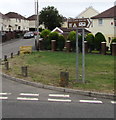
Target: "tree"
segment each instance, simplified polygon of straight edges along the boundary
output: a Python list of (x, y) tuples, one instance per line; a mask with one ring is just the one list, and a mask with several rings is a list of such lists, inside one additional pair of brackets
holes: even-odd
[(100, 52), (101, 48), (101, 42), (106, 42), (106, 40), (104, 36), (101, 32), (97, 32), (99, 33), (96, 33), (95, 38), (95, 46), (96, 50), (99, 50)]
[(43, 23), (47, 29), (53, 30), (55, 27), (61, 27), (61, 25), (63, 22), (63, 16), (59, 15), (59, 13), (57, 9), (52, 6), (48, 6), (48, 7), (43, 8), (40, 13), (39, 18), (40, 16), (40, 23)]
[(90, 52), (93, 50), (94, 50), (95, 46), (94, 41), (94, 35), (91, 33), (89, 33), (86, 37), (86, 41), (87, 41)]

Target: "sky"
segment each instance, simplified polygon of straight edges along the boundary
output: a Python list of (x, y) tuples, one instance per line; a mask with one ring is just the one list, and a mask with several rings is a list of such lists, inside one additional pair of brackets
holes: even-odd
[[(59, 14), (64, 15), (62, 16), (69, 18), (67, 17), (71, 17), (75, 18), (77, 16), (83, 11), (87, 8), (91, 6), (99, 12), (102, 12), (114, 6), (114, 3), (116, 0), (38, 0), (39, 2), (39, 11), (40, 11), (45, 7), (50, 6), (54, 6), (59, 12)], [(26, 17), (28, 17), (34, 14), (35, 14), (35, 1), (37, 0), (0, 0), (0, 12), (4, 14), (8, 13), (9, 12), (16, 12)]]

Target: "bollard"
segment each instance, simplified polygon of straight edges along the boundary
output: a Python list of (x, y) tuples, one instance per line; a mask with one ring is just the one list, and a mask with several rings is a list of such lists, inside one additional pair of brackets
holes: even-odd
[(11, 58), (13, 58), (13, 53), (11, 53)]
[(18, 57), (20, 55), (20, 51), (18, 51), (17, 53)]
[(7, 61), (7, 55), (4, 55), (4, 61)]
[(67, 52), (71, 52), (71, 41), (66, 41), (66, 50)]
[(51, 45), (52, 51), (56, 51), (56, 40), (52, 40), (51, 43)]
[(41, 39), (43, 38), (39, 39), (39, 46), (40, 50), (43, 50), (43, 39)]
[(113, 42), (112, 45), (112, 56), (116, 56), (116, 42)]
[(27, 77), (28, 76), (27, 67), (28, 66), (23, 66), (21, 67), (22, 75), (23, 77)]
[(106, 55), (106, 42), (101, 42), (101, 53), (102, 55)]
[(85, 47), (85, 54), (89, 53), (88, 52), (88, 46), (87, 41), (84, 41)]
[(8, 70), (9, 70), (9, 62), (7, 61), (5, 61), (5, 69)]
[(69, 73), (67, 72), (61, 72), (60, 75), (60, 86), (63, 87), (68, 86), (69, 77)]

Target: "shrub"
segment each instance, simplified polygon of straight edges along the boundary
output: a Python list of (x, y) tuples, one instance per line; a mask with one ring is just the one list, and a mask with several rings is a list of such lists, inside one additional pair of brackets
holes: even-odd
[(45, 49), (49, 50), (50, 48), (51, 42), (50, 44), (49, 38), (50, 30), (46, 29), (42, 31), (40, 35), (43, 39), (44, 49)]
[(95, 46), (94, 41), (94, 35), (91, 33), (90, 33), (86, 36), (86, 41), (88, 42), (88, 46), (90, 53), (93, 49), (94, 51)]
[(47, 38), (50, 33), (50, 30), (46, 29), (42, 31), (40, 35), (41, 37), (45, 39), (46, 38)]
[(95, 39), (95, 46), (96, 50), (99, 50), (100, 52), (101, 48), (101, 42), (106, 42), (106, 40), (103, 34), (99, 32), (97, 34), (96, 32)]
[(65, 45), (65, 39), (63, 35), (59, 35), (57, 43), (57, 46), (60, 51), (62, 51)]
[(68, 38), (71, 42), (72, 50), (75, 51), (76, 49), (76, 32), (75, 31), (71, 31), (68, 36)]

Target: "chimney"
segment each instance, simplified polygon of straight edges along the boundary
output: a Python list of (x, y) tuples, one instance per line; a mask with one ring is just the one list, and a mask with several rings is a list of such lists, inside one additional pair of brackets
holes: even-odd
[(114, 3), (114, 6), (116, 6), (116, 0)]

